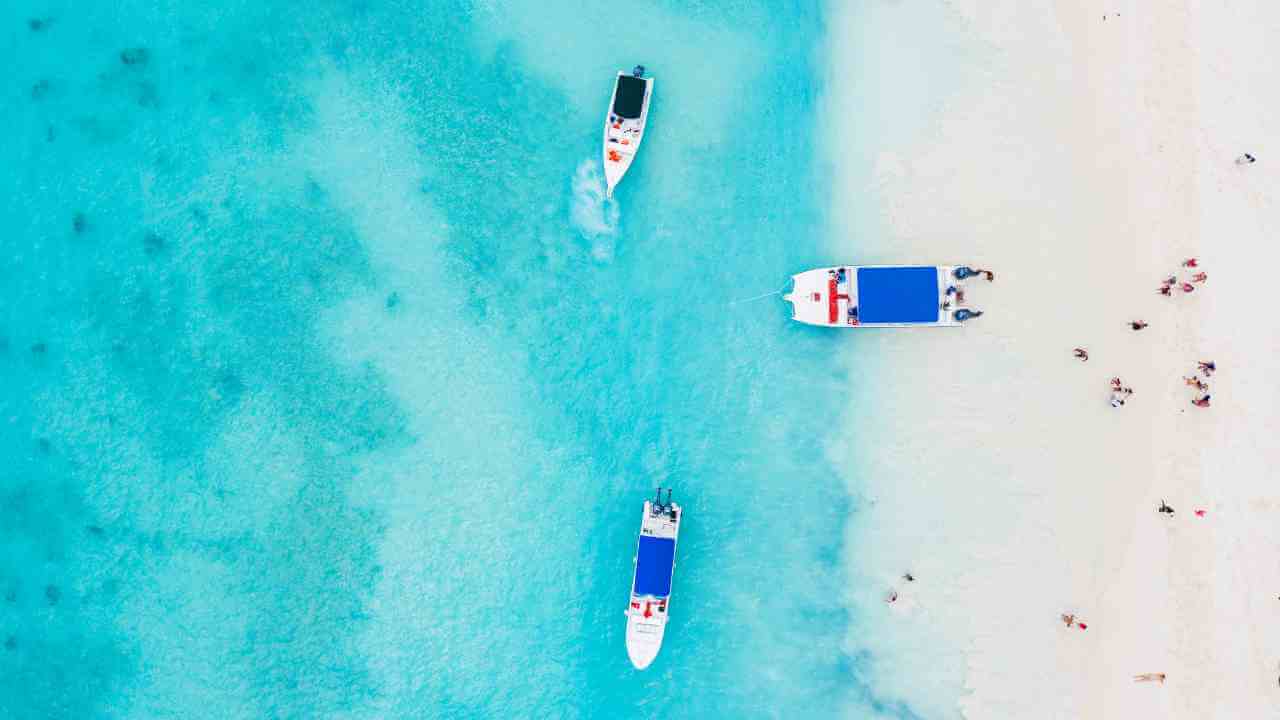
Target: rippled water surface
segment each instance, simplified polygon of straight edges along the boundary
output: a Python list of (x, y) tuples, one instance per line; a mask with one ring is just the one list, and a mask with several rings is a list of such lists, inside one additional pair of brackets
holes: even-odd
[[(846, 482), (826, 460), (829, 436), (848, 398), (828, 337), (791, 324), (777, 298), (731, 304), (779, 287), (791, 272), (821, 261), (822, 183), (814, 158), (815, 54), (823, 20), (810, 3), (640, 2), (606, 11), (596, 3), (385, 2), (43, 3), (16, 0), (0, 8), (0, 53), (10, 78), (0, 89), (0, 421), (0, 716), (13, 718), (516, 717), (832, 717), (856, 685), (857, 661), (841, 651), (850, 619), (842, 605)], [(621, 645), (639, 505), (655, 485), (674, 486), (687, 511), (666, 645), (650, 671), (634, 672)], [(639, 62), (658, 80), (645, 148), (612, 202), (601, 198), (599, 128), (615, 71)]]

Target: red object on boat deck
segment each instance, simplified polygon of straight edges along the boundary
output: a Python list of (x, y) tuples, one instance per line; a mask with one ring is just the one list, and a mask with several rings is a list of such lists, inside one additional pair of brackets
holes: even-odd
[(632, 602), (630, 606), (634, 609), (639, 609), (639, 607), (640, 607), (638, 602)]
[(829, 323), (833, 324), (837, 323), (839, 318), (839, 310), (838, 285), (836, 277), (830, 277), (828, 285)]
[(646, 619), (652, 617), (652, 613), (650, 607), (650, 603), (646, 601), (643, 615)]

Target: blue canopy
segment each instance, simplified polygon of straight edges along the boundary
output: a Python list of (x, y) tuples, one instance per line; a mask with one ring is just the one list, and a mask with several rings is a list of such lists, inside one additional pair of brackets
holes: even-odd
[(639, 537), (639, 543), (634, 586), (634, 593), (638, 595), (650, 595), (660, 598), (669, 596), (673, 566), (675, 542), (672, 538), (660, 538), (643, 535)]
[(939, 299), (938, 272), (935, 267), (871, 267), (857, 269), (857, 288), (858, 320), (863, 323), (937, 323), (939, 316)]

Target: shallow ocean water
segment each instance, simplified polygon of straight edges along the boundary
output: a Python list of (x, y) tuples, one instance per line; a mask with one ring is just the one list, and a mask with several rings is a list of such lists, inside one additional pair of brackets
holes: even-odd
[[(792, 324), (777, 298), (735, 303), (780, 287), (791, 272), (831, 259), (823, 248), (826, 196), (813, 149), (823, 15), (812, 3), (634, 2), (620, 23), (589, 3), (358, 2), (282, 3), (10, 3), (0, 10), (0, 52), (12, 74), (0, 92), (8, 140), (0, 146), (0, 454), (0, 635), (0, 717), (149, 717), (833, 717), (873, 696), (848, 652), (844, 528), (856, 508), (827, 450), (850, 396), (830, 336)], [(668, 638), (654, 667), (636, 674), (621, 643), (640, 502), (660, 483), (686, 506)], [(646, 146), (612, 202), (600, 197), (599, 124), (614, 72), (639, 62), (658, 80)]]

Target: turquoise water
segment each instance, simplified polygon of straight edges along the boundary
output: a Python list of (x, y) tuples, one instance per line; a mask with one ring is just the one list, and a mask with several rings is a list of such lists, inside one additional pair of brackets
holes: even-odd
[[(813, 149), (823, 15), (811, 4), (741, 0), (633, 3), (614, 21), (592, 3), (375, 2), (41, 3), (17, 1), (0, 8), (0, 52), (11, 77), (1, 90), (7, 140), (0, 144), (0, 420), (0, 635), (0, 718), (539, 717), (588, 718), (833, 717), (863, 702), (889, 712), (859, 680), (860, 658), (846, 651), (844, 528), (855, 508), (825, 452), (848, 397), (830, 336), (793, 325), (778, 300), (729, 304), (779, 287), (790, 272), (830, 259), (821, 249), (826, 197)], [(621, 643), (639, 505), (655, 485), (673, 486), (686, 511), (668, 640), (651, 670), (635, 673)], [(643, 61), (658, 82), (645, 149), (611, 204), (599, 199), (599, 123), (614, 71)]]

